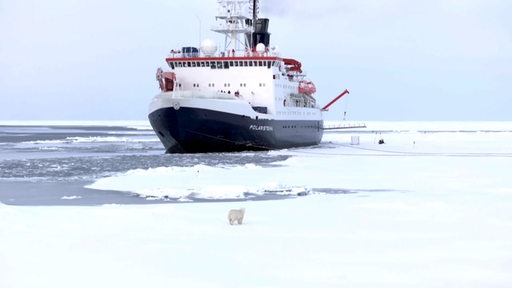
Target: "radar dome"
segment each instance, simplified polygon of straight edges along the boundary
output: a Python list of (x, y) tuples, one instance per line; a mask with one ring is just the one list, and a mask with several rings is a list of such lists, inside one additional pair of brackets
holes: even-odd
[(262, 43), (260, 43), (256, 45), (256, 52), (260, 54), (263, 54), (265, 52), (266, 48), (264, 44)]
[(217, 49), (217, 45), (216, 44), (213, 40), (209, 39), (206, 39), (202, 41), (201, 46), (201, 50), (205, 56), (212, 56), (216, 53)]

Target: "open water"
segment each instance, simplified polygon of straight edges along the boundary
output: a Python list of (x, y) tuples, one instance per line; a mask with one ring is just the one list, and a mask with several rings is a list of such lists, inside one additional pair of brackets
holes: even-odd
[[(165, 198), (159, 199), (144, 197), (133, 193), (90, 189), (85, 187), (98, 179), (137, 169), (145, 169), (161, 167), (192, 167), (197, 165), (216, 166), (230, 166), (252, 164), (263, 167), (273, 165), (277, 162), (284, 161), (290, 156), (264, 152), (187, 154), (164, 154), (164, 149), (149, 125), (144, 122), (128, 125), (109, 126), (102, 124), (63, 124), (30, 124), (0, 125), (0, 202), (12, 205), (92, 205), (115, 204), (143, 204), (169, 202), (174, 203), (179, 199)], [(256, 195), (249, 195), (252, 200), (282, 199), (291, 196), (272, 193), (265, 193)], [(328, 193), (349, 193), (350, 191), (340, 190), (318, 189)], [(215, 199), (188, 199), (192, 201), (231, 201)]]

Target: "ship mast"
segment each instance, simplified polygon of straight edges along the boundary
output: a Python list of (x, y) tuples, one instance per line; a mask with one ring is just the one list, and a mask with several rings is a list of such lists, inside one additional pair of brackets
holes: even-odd
[[(254, 31), (253, 22), (249, 16), (251, 0), (217, 0), (220, 6), (219, 15), (215, 16), (216, 20), (221, 20), (218, 25), (212, 28), (211, 30), (225, 35), (225, 51), (239, 51), (250, 47), (250, 36)], [(253, 18), (258, 16), (254, 10), (252, 14)], [(253, 7), (257, 6), (253, 3)], [(258, 1), (254, 0), (254, 3)]]
[(253, 51), (257, 44), (262, 43), (267, 47), (269, 46), (270, 36), (268, 32), (269, 19), (258, 19), (258, 4), (259, 0), (217, 0), (220, 6), (219, 15), (216, 16), (216, 20), (220, 20), (218, 25), (211, 30), (225, 35), (225, 48), (224, 53), (232, 53), (232, 51)]

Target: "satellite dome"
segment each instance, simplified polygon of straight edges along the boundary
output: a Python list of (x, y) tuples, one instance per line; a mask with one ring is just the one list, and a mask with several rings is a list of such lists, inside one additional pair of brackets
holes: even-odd
[(256, 45), (256, 52), (259, 54), (263, 54), (265, 52), (266, 48), (264, 44), (262, 43), (260, 43)]
[(205, 56), (212, 56), (216, 53), (217, 49), (217, 45), (216, 44), (213, 40), (209, 39), (206, 39), (202, 41), (201, 46), (201, 50)]

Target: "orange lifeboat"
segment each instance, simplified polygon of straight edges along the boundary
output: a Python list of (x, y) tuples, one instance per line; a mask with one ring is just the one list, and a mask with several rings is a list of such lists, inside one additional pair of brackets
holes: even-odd
[(161, 91), (166, 92), (173, 91), (174, 89), (174, 85), (176, 80), (176, 76), (174, 72), (165, 72), (160, 68), (158, 68), (156, 74), (156, 79), (159, 83), (159, 84)]
[(300, 94), (304, 94), (311, 95), (316, 92), (316, 87), (313, 82), (309, 81), (301, 81), (300, 80), (298, 89)]

